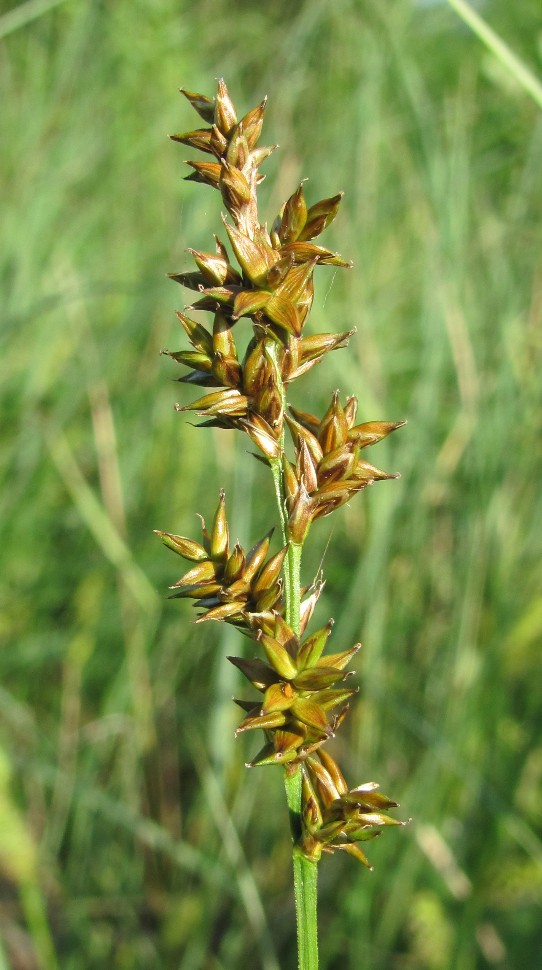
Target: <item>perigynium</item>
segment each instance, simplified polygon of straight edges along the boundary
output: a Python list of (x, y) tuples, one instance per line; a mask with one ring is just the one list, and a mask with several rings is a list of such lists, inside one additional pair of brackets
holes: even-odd
[[(345, 348), (352, 332), (307, 334), (305, 330), (314, 295), (313, 275), (317, 266), (351, 267), (341, 256), (314, 241), (338, 214), (342, 192), (309, 205), (301, 184), (285, 202), (270, 229), (259, 221), (257, 187), (264, 177), (259, 168), (276, 146), (259, 147), (266, 101), (239, 118), (223, 80), (219, 80), (216, 98), (181, 90), (207, 126), (171, 136), (175, 141), (206, 153), (207, 160), (189, 160), (189, 180), (219, 190), (227, 213), (222, 226), (230, 249), (217, 235), (213, 253), (189, 249), (197, 269), (171, 277), (196, 293), (195, 300), (177, 315), (192, 349), (164, 352), (189, 370), (180, 382), (205, 389), (196, 399), (176, 406), (180, 412), (193, 411), (204, 420), (199, 425), (246, 433), (273, 475), (282, 547), (271, 551), (273, 528), (247, 552), (237, 543), (231, 547), (223, 490), (209, 529), (203, 519), (200, 540), (158, 531), (165, 545), (191, 565), (172, 587), (174, 598), (193, 598), (200, 622), (212, 620), (232, 624), (254, 641), (254, 658), (229, 657), (257, 693), (236, 701), (244, 714), (236, 732), (264, 731), (264, 745), (248, 766), (283, 766), (291, 821), (300, 970), (315, 970), (318, 960), (316, 918), (316, 866), (322, 854), (341, 850), (370, 865), (359, 844), (378, 836), (386, 826), (403, 825), (387, 813), (398, 804), (380, 792), (374, 781), (350, 788), (326, 746), (342, 724), (357, 688), (351, 686), (347, 666), (361, 645), (325, 654), (334, 621), (311, 633), (306, 633), (323, 584), (300, 586), (301, 553), (313, 522), (334, 512), (358, 492), (379, 481), (397, 478), (365, 460), (365, 451), (405, 423), (377, 420), (357, 422), (358, 399), (351, 395), (342, 403), (336, 391), (321, 418), (287, 404), (288, 387), (334, 350)], [(235, 332), (250, 327), (250, 339), (242, 358), (238, 355)], [(196, 311), (211, 315), (206, 325), (190, 316)], [(285, 428), (291, 437), (291, 450), (286, 447)]]

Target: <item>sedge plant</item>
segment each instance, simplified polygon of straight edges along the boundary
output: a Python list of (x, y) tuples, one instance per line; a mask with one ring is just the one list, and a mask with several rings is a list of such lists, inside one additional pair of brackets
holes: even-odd
[[(191, 348), (164, 352), (188, 370), (180, 379), (183, 384), (204, 389), (194, 400), (175, 406), (179, 412), (194, 412), (204, 420), (198, 425), (246, 434), (271, 474), (280, 529), (280, 549), (272, 550), (273, 527), (248, 551), (230, 541), (224, 490), (209, 527), (201, 517), (202, 535), (198, 540), (158, 530), (163, 543), (191, 565), (172, 587), (172, 598), (193, 599), (199, 623), (211, 621), (231, 624), (252, 641), (254, 656), (229, 658), (249, 682), (255, 695), (235, 700), (243, 715), (236, 733), (263, 731), (263, 746), (246, 767), (274, 766), (283, 772), (291, 827), (299, 970), (316, 970), (318, 963), (317, 922), (317, 870), (322, 854), (344, 851), (369, 868), (362, 844), (380, 834), (385, 827), (403, 824), (388, 814), (398, 803), (381, 793), (376, 782), (350, 787), (327, 747), (345, 718), (356, 690), (346, 669), (361, 644), (330, 653), (325, 651), (334, 620), (312, 633), (307, 630), (324, 583), (320, 578), (309, 586), (301, 585), (301, 555), (314, 521), (331, 514), (371, 484), (397, 477), (366, 461), (366, 450), (405, 423), (378, 420), (357, 422), (357, 397), (334, 394), (321, 418), (288, 404), (288, 388), (331, 352), (346, 347), (352, 332), (309, 334), (306, 326), (314, 296), (313, 275), (318, 267), (351, 267), (341, 256), (314, 241), (338, 214), (342, 193), (308, 205), (302, 183), (284, 204), (270, 229), (259, 221), (257, 190), (263, 178), (259, 168), (275, 147), (259, 146), (266, 100), (239, 119), (223, 79), (214, 98), (181, 89), (206, 126), (171, 136), (173, 140), (205, 153), (205, 160), (190, 160), (188, 180), (219, 190), (226, 213), (213, 253), (188, 249), (195, 262), (195, 271), (172, 274), (173, 279), (196, 293), (196, 299), (177, 315)], [(245, 352), (238, 354), (236, 336), (245, 328)], [(204, 324), (191, 316), (195, 311), (208, 315)]]

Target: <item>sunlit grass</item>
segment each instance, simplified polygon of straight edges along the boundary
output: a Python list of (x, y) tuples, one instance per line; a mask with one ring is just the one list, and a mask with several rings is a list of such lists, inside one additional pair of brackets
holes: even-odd
[[(212, 93), (216, 76), (224, 74), (238, 105), (248, 107), (268, 93), (267, 140), (280, 143), (261, 193), (267, 219), (303, 175), (309, 201), (344, 189), (344, 208), (325, 240), (356, 264), (321, 281), (312, 317), (315, 329), (357, 329), (350, 352), (331, 355), (328, 368), (303, 378), (311, 409), (317, 412), (334, 388), (358, 395), (364, 418), (408, 418), (408, 426), (373, 452), (379, 466), (402, 472), (401, 480), (359, 497), (332, 521), (317, 523), (305, 579), (313, 578), (323, 556), (327, 585), (318, 616), (334, 615), (336, 650), (363, 640), (359, 668), (362, 697), (340, 751), (352, 782), (374, 775), (396, 793), (413, 825), (372, 848), (373, 875), (333, 858), (321, 865), (322, 970), (461, 970), (531, 965), (540, 919), (541, 847), (539, 646), (542, 633), (540, 455), (542, 128), (535, 104), (512, 85), (448, 8), (365, 2), (236, 4), (232, 22), (228, 7), (179, 5), (167, 0), (99, 5), (72, 1), (47, 9), (4, 37), (1, 48), (3, 209), (0, 266), (3, 297), (0, 368), (2, 403), (0, 530), (2, 555), (0, 745), (11, 771), (2, 783), (0, 827), (11, 819), (39, 850), (36, 868), (22, 873), (13, 860), (21, 835), (0, 846), (0, 931), (7, 966), (30, 946), (49, 970), (53, 945), (59, 966), (71, 968), (293, 969), (293, 920), (282, 788), (273, 773), (245, 771), (250, 742), (233, 740), (235, 680), (225, 661), (229, 630), (192, 627), (190, 609), (164, 599), (175, 563), (156, 544), (153, 527), (197, 535), (199, 523), (189, 508), (211, 516), (220, 486), (225, 485), (234, 528), (246, 545), (268, 527), (263, 473), (238, 440), (220, 448), (172, 410), (185, 391), (160, 349), (184, 343), (173, 313), (189, 298), (164, 276), (187, 265), (185, 245), (208, 247), (221, 215), (218, 198), (181, 181), (183, 152), (164, 136), (191, 123), (176, 88), (182, 84)], [(485, 5), (493, 27), (531, 64), (536, 8), (515, 19), (497, 2)]]

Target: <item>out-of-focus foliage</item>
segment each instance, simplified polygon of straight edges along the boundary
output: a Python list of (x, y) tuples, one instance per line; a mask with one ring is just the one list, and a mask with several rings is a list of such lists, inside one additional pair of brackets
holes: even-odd
[[(151, 535), (154, 528), (193, 534), (195, 512), (211, 515), (221, 486), (226, 488), (235, 537), (248, 546), (271, 525), (266, 473), (230, 434), (196, 430), (172, 408), (186, 393), (160, 348), (184, 342), (174, 315), (184, 296), (163, 274), (187, 270), (186, 246), (208, 250), (220, 222), (219, 194), (182, 181), (181, 153), (164, 136), (192, 125), (189, 106), (175, 92), (180, 85), (212, 95), (221, 74), (242, 111), (269, 95), (265, 141), (282, 146), (267, 163), (261, 203), (268, 221), (304, 176), (308, 202), (345, 190), (344, 203), (324, 242), (354, 261), (354, 270), (321, 279), (312, 318), (315, 331), (358, 329), (349, 346), (296, 384), (297, 405), (318, 413), (334, 388), (360, 397), (360, 419), (408, 418), (409, 427), (374, 451), (379, 465), (402, 471), (402, 481), (359, 496), (332, 520), (315, 524), (303, 572), (309, 582), (323, 558), (327, 584), (315, 622), (335, 616), (335, 650), (363, 641), (358, 667), (363, 695), (339, 744), (349, 783), (374, 776), (397, 795), (412, 825), (373, 846), (371, 875), (346, 859), (323, 860), (320, 898), (321, 970), (480, 970), (529, 966), (541, 948), (542, 770), (540, 643), (542, 636), (542, 380), (542, 185), (542, 126), (538, 109), (444, 4), (389, 0), (175, 2), (168, 0), (21, 2), (18, 27), (5, 4), (0, 15), (2, 311), (0, 342), (1, 411), (0, 964), (11, 968), (294, 969), (295, 956), (286, 813), (278, 775), (242, 767), (253, 753), (250, 740), (233, 741), (237, 676), (224, 659), (243, 646), (234, 630), (193, 627), (190, 608), (164, 598), (172, 564)], [(538, 2), (482, 4), (487, 20), (539, 75), (542, 38)]]

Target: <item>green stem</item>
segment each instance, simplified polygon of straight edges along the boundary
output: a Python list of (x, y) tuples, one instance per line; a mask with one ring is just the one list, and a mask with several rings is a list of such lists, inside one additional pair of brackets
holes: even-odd
[[(284, 774), (287, 802), (289, 810), (293, 849), (294, 894), (295, 898), (298, 954), (298, 970), (318, 970), (317, 903), (317, 863), (306, 858), (297, 846), (302, 828), (302, 773), (300, 765), (286, 767)], [(285, 620), (298, 635), (300, 627), (300, 606), (301, 596), (300, 573), (302, 545), (291, 542), (288, 538), (288, 519), (286, 505), (283, 467), (281, 457), (270, 461), (274, 483), (283, 543), (289, 545), (284, 567)], [(282, 382), (277, 357), (277, 344), (268, 340), (266, 349), (275, 366), (276, 380), (281, 393), (284, 408), (286, 404), (285, 388)], [(281, 455), (284, 451), (284, 433), (281, 437)]]
[[(294, 891), (296, 914), (298, 954), (298, 970), (318, 970), (317, 904), (317, 863), (309, 860), (294, 845), (293, 855)], [(292, 827), (292, 837), (297, 832), (300, 825), (301, 795), (301, 771), (299, 767), (291, 775), (285, 770), (285, 786)]]
[(300, 603), (301, 599), (300, 590), (300, 570), (302, 550), (302, 546), (291, 541), (289, 544), (287, 557), (288, 563), (288, 573), (285, 584), (285, 614), (287, 622), (297, 635), (299, 634), (300, 626)]
[[(285, 500), (282, 464), (280, 459), (271, 459), (270, 462), (275, 488), (275, 493), (279, 514), (281, 530), (281, 537), (283, 545), (289, 545), (287, 530), (287, 514)], [(291, 590), (291, 566), (290, 547), (284, 563), (285, 586), (287, 590)], [(289, 599), (289, 594), (285, 594), (288, 601)], [(281, 445), (283, 445), (282, 439)]]

